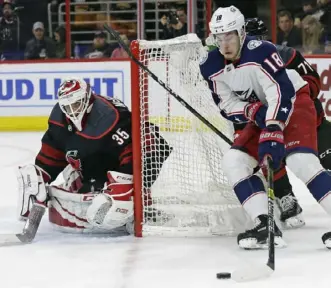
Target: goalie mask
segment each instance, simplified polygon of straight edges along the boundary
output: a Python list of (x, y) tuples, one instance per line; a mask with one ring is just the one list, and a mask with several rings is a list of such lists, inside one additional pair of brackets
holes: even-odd
[(90, 86), (82, 79), (74, 78), (70, 78), (63, 81), (58, 90), (58, 97), (59, 105), (62, 111), (66, 116), (74, 125), (79, 131), (82, 131), (82, 122), (84, 115), (90, 111), (93, 105), (90, 100), (92, 92)]
[(213, 36), (215, 44), (219, 49), (222, 54), (224, 55), (225, 59), (232, 60), (239, 58), (242, 47), (246, 36), (245, 29), (245, 20), (243, 14), (234, 6), (223, 8), (218, 8), (214, 13), (209, 24), (210, 31)]

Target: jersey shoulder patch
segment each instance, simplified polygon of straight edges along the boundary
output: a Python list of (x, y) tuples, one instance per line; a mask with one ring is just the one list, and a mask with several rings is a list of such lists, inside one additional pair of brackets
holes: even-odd
[(247, 48), (251, 50), (252, 50), (258, 47), (262, 44), (262, 41), (256, 40), (250, 40), (247, 45)]
[(205, 63), (208, 59), (209, 54), (207, 51), (200, 59), (199, 64), (201, 65)]

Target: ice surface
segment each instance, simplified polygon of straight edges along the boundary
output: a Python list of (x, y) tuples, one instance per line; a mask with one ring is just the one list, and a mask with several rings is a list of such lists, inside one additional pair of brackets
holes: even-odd
[[(139, 239), (129, 236), (101, 238), (64, 234), (52, 230), (45, 217), (37, 234), (35, 242), (29, 245), (12, 247), (0, 247), (0, 288), (7, 288), (128, 288), (220, 288), (236, 287), (255, 288), (304, 287), (331, 288), (331, 251), (326, 250), (322, 245), (321, 236), (324, 232), (331, 230), (331, 221), (323, 210), (319, 207), (303, 185), (291, 175), (291, 181), (303, 207), (307, 225), (300, 230), (285, 231), (285, 238), (288, 244), (288, 248), (276, 251), (276, 271), (271, 278), (254, 282), (238, 284), (230, 280), (216, 280), (216, 272), (230, 271), (243, 266), (251, 266), (266, 262), (267, 251), (242, 251), (238, 249), (235, 238), (218, 237), (193, 239), (189, 238), (166, 238), (150, 237)], [(15, 220), (16, 198), (16, 181), (14, 170), (17, 165), (32, 162), (40, 146), (41, 133), (22, 133), (18, 134), (4, 133), (0, 135), (0, 180), (2, 184), (0, 194), (0, 233), (20, 232), (23, 224)]]

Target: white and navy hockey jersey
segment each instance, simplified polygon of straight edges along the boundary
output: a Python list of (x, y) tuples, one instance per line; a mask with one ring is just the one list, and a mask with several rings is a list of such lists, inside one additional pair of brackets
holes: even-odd
[(219, 107), (223, 116), (234, 123), (241, 123), (249, 121), (244, 117), (246, 104), (260, 101), (268, 107), (266, 117), (266, 125), (276, 124), (282, 127), (286, 126), (292, 113), (293, 105), (297, 91), (307, 84), (295, 70), (287, 70), (274, 45), (271, 42), (254, 40), (254, 38), (247, 36), (243, 44), (240, 59), (233, 63), (226, 61), (218, 49), (212, 51), (200, 62), (200, 71), (213, 93), (214, 101)]

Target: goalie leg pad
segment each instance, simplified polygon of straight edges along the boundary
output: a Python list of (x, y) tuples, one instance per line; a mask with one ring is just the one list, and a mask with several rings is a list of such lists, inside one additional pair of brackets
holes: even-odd
[(47, 192), (46, 188), (45, 181), (47, 182), (50, 178), (48, 174), (38, 166), (30, 164), (22, 167), (19, 167), (17, 172), (18, 188), (17, 218), (22, 221), (26, 220), (32, 207), (33, 202), (36, 201), (42, 203), (46, 202), (47, 198)]
[(50, 186), (49, 192), (50, 196), (49, 207), (49, 220), (53, 227), (58, 230), (62, 232), (73, 233), (108, 233), (110, 230), (99, 229), (93, 226), (87, 221), (86, 216), (86, 212), (89, 206), (91, 205), (93, 198), (97, 196), (97, 194), (89, 193), (85, 194), (71, 193), (70, 191), (66, 191), (62, 188), (57, 186)]

